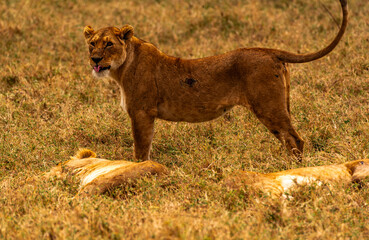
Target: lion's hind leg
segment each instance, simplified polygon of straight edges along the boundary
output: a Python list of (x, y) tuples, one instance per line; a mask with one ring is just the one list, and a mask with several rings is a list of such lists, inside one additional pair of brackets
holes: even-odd
[(247, 104), (243, 104), (241, 105), (249, 106), (256, 116), (281, 143), (286, 146), (288, 151), (300, 159), (303, 152), (304, 141), (295, 130), (292, 125), (291, 120), (288, 100), (289, 102), (288, 92), (289, 88), (285, 74), (281, 71), (270, 72), (266, 71), (264, 72), (258, 72), (254, 74), (253, 81), (248, 82), (247, 100)]

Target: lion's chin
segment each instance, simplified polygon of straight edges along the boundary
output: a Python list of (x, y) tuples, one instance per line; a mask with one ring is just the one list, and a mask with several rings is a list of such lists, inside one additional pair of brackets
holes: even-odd
[(102, 70), (104, 71), (97, 72), (94, 70), (92, 70), (92, 73), (93, 77), (98, 78), (103, 78), (110, 77), (110, 69), (106, 69), (108, 70)]

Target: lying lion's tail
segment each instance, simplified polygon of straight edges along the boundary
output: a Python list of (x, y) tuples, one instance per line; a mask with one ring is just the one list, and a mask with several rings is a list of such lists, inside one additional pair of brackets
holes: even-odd
[(332, 51), (337, 45), (341, 39), (345, 31), (347, 25), (348, 19), (347, 0), (340, 0), (342, 11), (343, 16), (342, 23), (340, 29), (338, 33), (334, 39), (328, 46), (321, 50), (314, 53), (308, 54), (296, 54), (285, 51), (277, 50), (272, 50), (272, 51), (277, 58), (284, 62), (293, 63), (300, 63), (312, 61), (320, 58), (326, 55)]

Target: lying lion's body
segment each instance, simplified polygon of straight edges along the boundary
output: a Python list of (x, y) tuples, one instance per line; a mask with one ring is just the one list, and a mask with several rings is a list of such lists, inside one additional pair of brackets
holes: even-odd
[(45, 174), (46, 179), (54, 177), (64, 179), (69, 179), (73, 176), (81, 181), (78, 194), (89, 195), (102, 193), (109, 189), (125, 183), (133, 181), (146, 175), (161, 175), (166, 173), (167, 169), (162, 165), (152, 161), (146, 161), (139, 163), (121, 160), (114, 161), (97, 158), (95, 153), (86, 149), (79, 150), (76, 155), (69, 160), (61, 163)]
[(292, 126), (290, 113), (289, 102), (290, 79), (287, 62), (295, 63), (315, 60), (329, 53), (339, 42), (344, 32), (347, 22), (347, 12), (346, 1), (341, 0), (344, 16), (340, 31), (330, 45), (318, 52), (304, 55), (300, 55), (272, 49), (252, 48), (238, 49), (224, 54), (198, 59), (183, 59), (169, 56), (163, 53), (154, 46), (133, 36), (133, 29), (130, 25), (120, 29), (112, 27), (105, 28), (95, 31), (87, 25), (84, 32), (90, 51), (90, 64), (94, 68), (93, 73), (96, 77), (110, 77), (116, 81), (120, 87), (122, 99), (121, 104), (122, 108), (127, 111), (132, 121), (135, 149), (135, 157), (144, 160), (148, 159), (152, 141), (155, 117), (171, 121), (201, 122), (211, 120), (220, 116), (236, 105), (246, 106), (253, 111), (260, 121), (292, 152), (298, 156), (302, 153), (304, 142)]
[(254, 190), (259, 190), (268, 194), (274, 197), (278, 197), (285, 193), (289, 193), (294, 187), (301, 185), (328, 183), (344, 183), (357, 182), (369, 177), (369, 159), (363, 159), (339, 164), (323, 166), (301, 168), (271, 173), (260, 173), (244, 171), (239, 171), (224, 180), (224, 184), (229, 187), (235, 189), (244, 188), (246, 186)]

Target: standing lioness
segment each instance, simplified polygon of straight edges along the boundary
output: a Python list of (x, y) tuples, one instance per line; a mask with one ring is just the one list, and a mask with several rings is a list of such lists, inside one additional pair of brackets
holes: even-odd
[(291, 152), (298, 156), (302, 153), (304, 142), (294, 129), (291, 123), (289, 100), (290, 81), (288, 68), (286, 63), (300, 63), (312, 61), (324, 56), (333, 50), (343, 36), (347, 23), (347, 0), (340, 0), (343, 13), (342, 25), (336, 37), (326, 48), (311, 54), (301, 55), (273, 49), (255, 48), (242, 48), (220, 55), (191, 60), (172, 57), (163, 53), (151, 44), (133, 36), (133, 27), (128, 25), (121, 28), (109, 27), (95, 31), (89, 26), (85, 26), (84, 33), (90, 51), (90, 63), (93, 70), (93, 75), (97, 77), (110, 77), (116, 81), (120, 87), (121, 93), (121, 107), (128, 112), (132, 122), (135, 150), (135, 158), (148, 161), (153, 135), (155, 118), (173, 121), (199, 122), (208, 121), (220, 116), (236, 105), (246, 106), (252, 110), (258, 118), (287, 148)]

